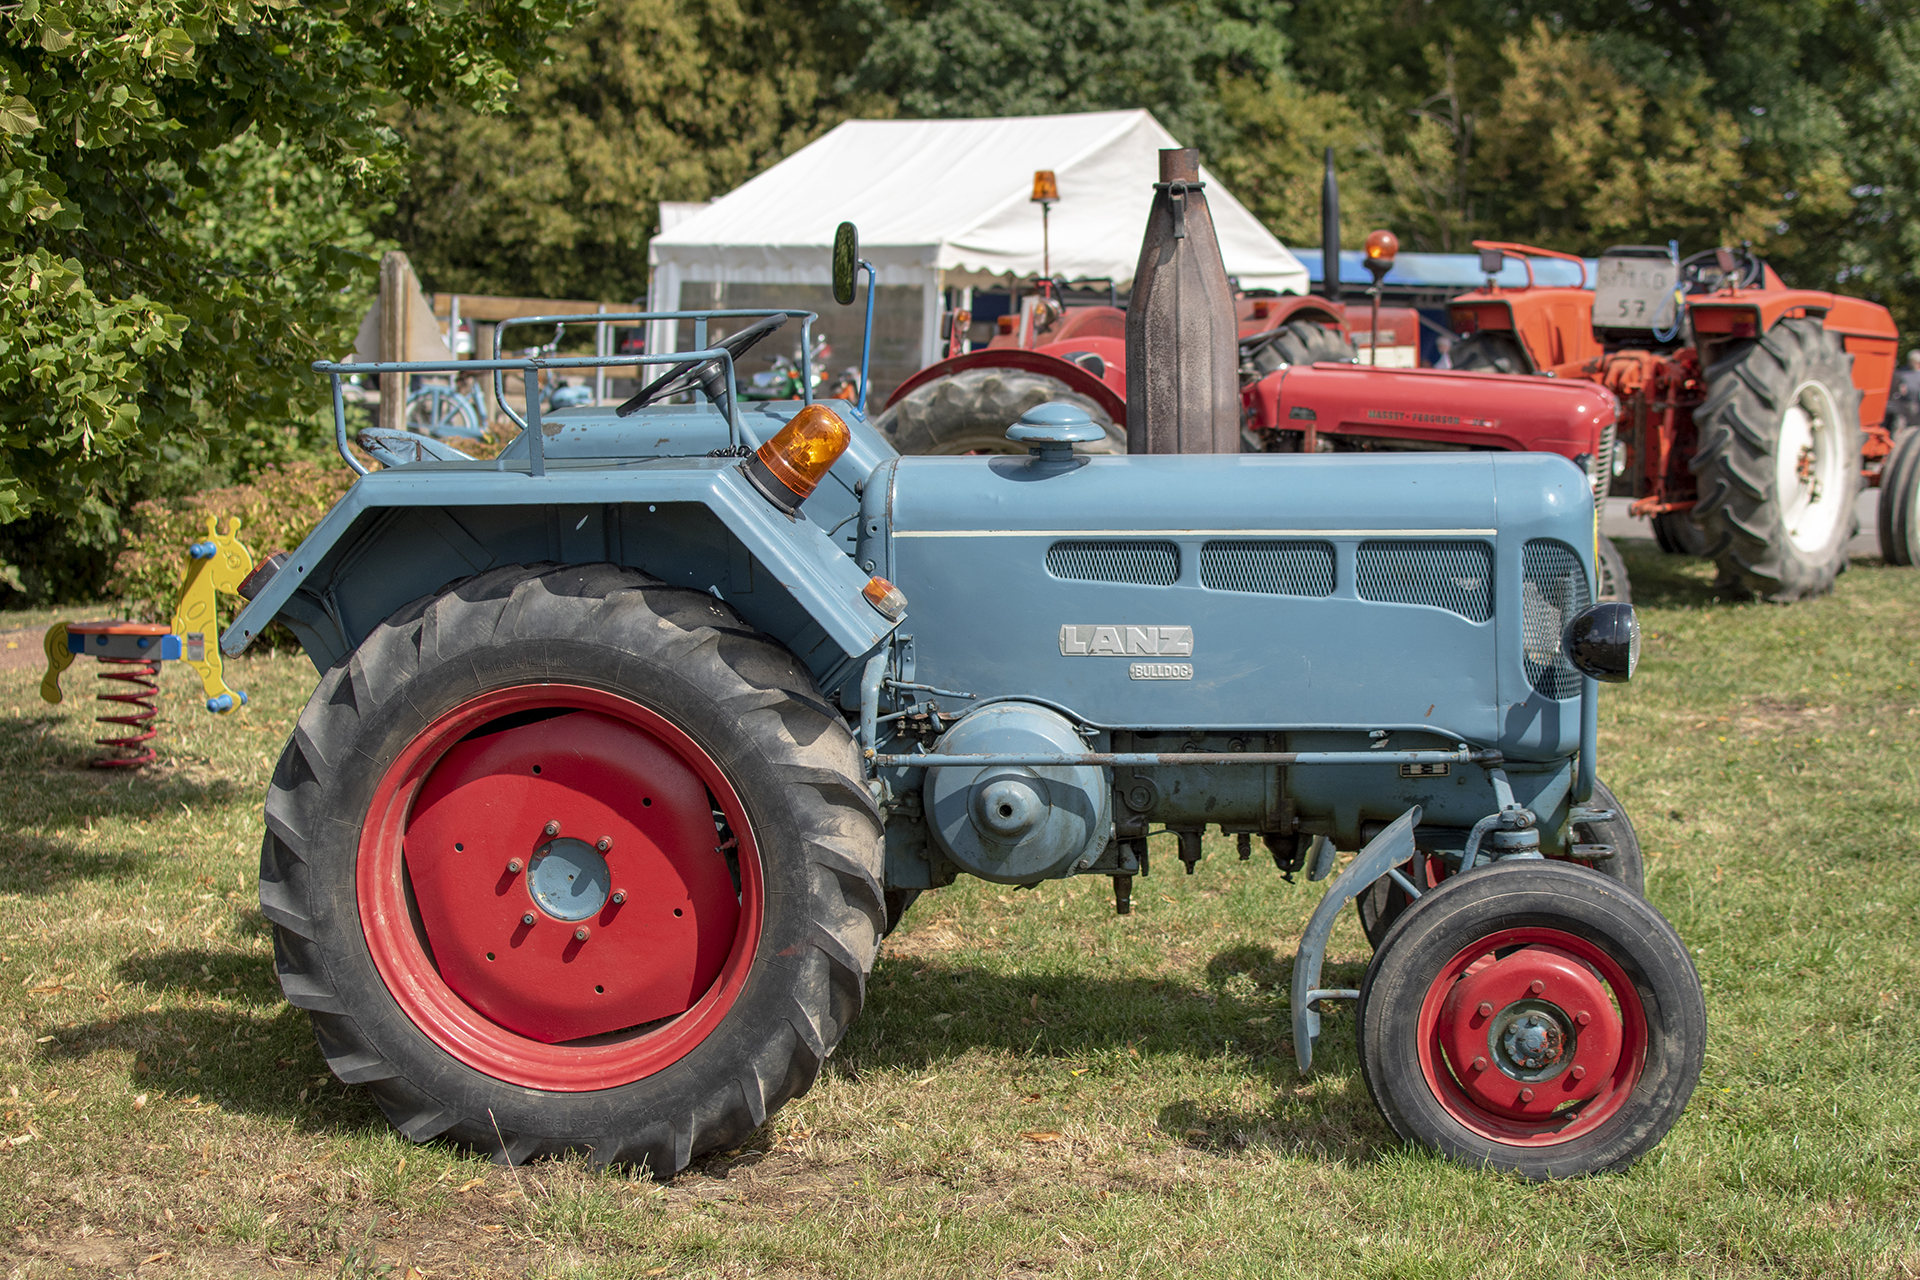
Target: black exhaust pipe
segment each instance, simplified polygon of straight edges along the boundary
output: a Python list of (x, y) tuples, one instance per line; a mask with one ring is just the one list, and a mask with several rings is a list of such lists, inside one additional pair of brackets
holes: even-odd
[(1338, 304), (1342, 294), (1339, 266), (1340, 236), (1339, 196), (1334, 161), (1334, 147), (1328, 146), (1325, 151), (1325, 170), (1323, 184), (1322, 217), (1323, 296)]

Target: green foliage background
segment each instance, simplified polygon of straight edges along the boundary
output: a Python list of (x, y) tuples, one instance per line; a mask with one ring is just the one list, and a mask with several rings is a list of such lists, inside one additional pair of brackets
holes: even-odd
[(1317, 244), (1321, 150), (1334, 146), (1342, 174), (1346, 242), (1384, 224), (1412, 248), (1459, 251), (1482, 235), (1583, 252), (1677, 238), (1688, 251), (1749, 239), (1792, 283), (1839, 288), (1887, 303), (1911, 339), (1920, 325), (1920, 0), (1641, 0), (1421, 0), (434, 0), (301, 6), (283, 0), (24, 0), (0, 10), (0, 576), (0, 600), (82, 597), (102, 590), (132, 504), (227, 484), (325, 449), (320, 390), (306, 363), (342, 350), (371, 293), (377, 250), (402, 246), (430, 289), (628, 301), (642, 295), (658, 202), (718, 196), (849, 117), (1003, 115), (1147, 106), (1289, 244)]

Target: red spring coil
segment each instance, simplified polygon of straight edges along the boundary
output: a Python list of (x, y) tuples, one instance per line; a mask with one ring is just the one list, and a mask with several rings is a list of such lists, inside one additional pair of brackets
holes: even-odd
[(133, 686), (123, 691), (99, 693), (96, 700), (125, 708), (121, 714), (103, 714), (96, 717), (98, 723), (126, 726), (128, 731), (123, 736), (96, 738), (97, 745), (113, 749), (120, 754), (97, 757), (90, 762), (96, 768), (132, 768), (142, 766), (156, 759), (157, 752), (145, 743), (158, 736), (156, 699), (158, 690), (159, 665), (157, 660), (142, 658), (103, 658), (96, 659), (104, 668), (98, 673), (101, 679)]

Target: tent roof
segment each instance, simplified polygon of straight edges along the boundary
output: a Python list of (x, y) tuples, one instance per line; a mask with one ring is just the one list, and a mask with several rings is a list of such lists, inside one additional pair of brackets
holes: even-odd
[[(909, 276), (936, 269), (948, 272), (948, 283), (981, 283), (1008, 274), (1036, 276), (1042, 269), (1041, 212), (1029, 199), (1034, 170), (1053, 169), (1062, 195), (1050, 213), (1051, 267), (1069, 279), (1112, 279), (1123, 288), (1130, 284), (1158, 170), (1157, 151), (1180, 145), (1146, 110), (1135, 110), (1001, 119), (850, 121), (672, 227), (652, 240), (651, 261), (721, 269), (723, 279), (780, 282), (826, 282), (833, 231), (843, 219), (857, 223), (864, 254), (876, 263), (883, 283), (909, 283)], [(1202, 169), (1226, 267), (1245, 287), (1305, 291), (1308, 272), (1218, 181)]]

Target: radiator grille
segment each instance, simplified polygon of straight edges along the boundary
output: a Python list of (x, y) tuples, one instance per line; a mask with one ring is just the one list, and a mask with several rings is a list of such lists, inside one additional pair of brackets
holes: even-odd
[(1565, 699), (1579, 695), (1582, 678), (1563, 656), (1561, 637), (1566, 620), (1591, 603), (1587, 575), (1574, 551), (1559, 541), (1535, 539), (1524, 544), (1522, 561), (1523, 655), (1528, 680), (1537, 691), (1550, 698)]
[(1334, 553), (1331, 543), (1312, 541), (1221, 541), (1205, 543), (1200, 554), (1200, 581), (1206, 589), (1307, 597), (1331, 596), (1335, 586)]
[(1373, 601), (1424, 605), (1447, 610), (1477, 623), (1492, 617), (1492, 571), (1490, 547), (1478, 542), (1373, 541), (1360, 544), (1356, 564), (1356, 587), (1361, 598)]
[(1175, 543), (1160, 541), (1063, 541), (1052, 545), (1045, 556), (1049, 574), (1064, 579), (1165, 586), (1175, 583), (1179, 575), (1179, 552)]

